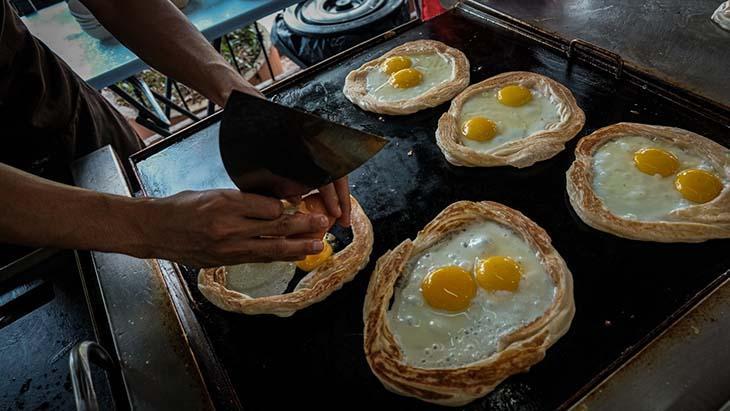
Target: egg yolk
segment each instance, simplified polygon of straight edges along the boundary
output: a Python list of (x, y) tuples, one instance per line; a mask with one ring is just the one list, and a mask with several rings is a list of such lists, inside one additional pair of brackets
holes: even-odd
[(412, 61), (408, 57), (400, 56), (388, 57), (383, 63), (381, 67), (384, 72), (389, 75), (401, 70), (411, 67)]
[(696, 203), (705, 203), (710, 201), (719, 195), (723, 188), (723, 184), (718, 177), (711, 173), (704, 170), (696, 169), (688, 169), (679, 173), (675, 179), (675, 188), (681, 193), (684, 198)]
[(483, 117), (473, 117), (464, 124), (462, 132), (466, 139), (483, 142), (493, 139), (497, 133), (497, 126), (493, 121)]
[(476, 285), (471, 273), (457, 266), (445, 266), (437, 269), (428, 274), (424, 279), (421, 285), (421, 291), (424, 298), (428, 305), (434, 308), (450, 311), (463, 311), (469, 306), (476, 293)]
[(478, 262), (476, 269), (476, 279), (480, 286), (489, 291), (494, 291), (501, 290), (513, 292), (517, 290), (521, 279), (522, 271), (521, 267), (516, 261), (509, 257), (499, 256), (493, 256)]
[(320, 253), (314, 255), (310, 255), (306, 256), (304, 260), (296, 262), (296, 266), (300, 269), (307, 272), (311, 271), (322, 265), (326, 261), (330, 258), (333, 253), (333, 249), (327, 240), (323, 240), (324, 248)]
[(651, 175), (659, 174), (664, 177), (674, 174), (679, 168), (680, 163), (677, 157), (668, 151), (656, 148), (642, 148), (634, 153), (634, 162), (637, 168), (642, 172)]
[(400, 70), (396, 72), (391, 75), (389, 81), (391, 85), (395, 88), (410, 88), (415, 86), (421, 83), (423, 76), (421, 72), (415, 69), (411, 68), (406, 68)]
[(522, 106), (530, 102), (532, 98), (532, 94), (528, 88), (518, 85), (511, 85), (504, 87), (498, 91), (497, 96), (499, 102), (504, 105), (512, 107), (517, 107)]

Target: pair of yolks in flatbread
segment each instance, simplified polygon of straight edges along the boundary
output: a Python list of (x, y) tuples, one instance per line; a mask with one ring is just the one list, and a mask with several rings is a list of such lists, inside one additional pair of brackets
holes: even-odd
[(633, 159), (635, 165), (641, 172), (651, 175), (659, 175), (662, 177), (668, 177), (676, 174), (674, 181), (674, 187), (684, 198), (695, 203), (705, 203), (711, 201), (719, 195), (723, 188), (723, 184), (717, 176), (705, 170), (699, 169), (687, 169), (677, 173), (680, 168), (680, 161), (674, 154), (666, 150), (659, 148), (642, 148), (634, 153)]
[(474, 275), (470, 272), (458, 266), (447, 266), (438, 268), (428, 274), (421, 283), (421, 292), (428, 305), (437, 309), (455, 312), (462, 311), (468, 308), (477, 291), (477, 284), (489, 292), (502, 291), (515, 292), (518, 288), (522, 275), (522, 268), (514, 259), (504, 256), (492, 256), (485, 259), (481, 259), (476, 263)]
[[(471, 118), (464, 123), (462, 130), (463, 136), (470, 140), (482, 142), (486, 142), (491, 140), (498, 135), (498, 129), (497, 124), (492, 120), (481, 116), (477, 116)], [(497, 95), (498, 102), (509, 107), (521, 107), (528, 103), (532, 100), (532, 92), (527, 88), (520, 85), (509, 85), (498, 90)]]
[(423, 80), (423, 73), (420, 71), (412, 67), (412, 62), (410, 58), (403, 56), (396, 56), (387, 58), (382, 64), (382, 71), (389, 75), (389, 83), (392, 87), (402, 89), (414, 87), (421, 83)]

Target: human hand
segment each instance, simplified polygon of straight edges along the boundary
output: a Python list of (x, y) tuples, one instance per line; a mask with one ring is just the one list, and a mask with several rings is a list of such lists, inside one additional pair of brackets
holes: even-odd
[[(338, 224), (343, 227), (349, 227), (351, 222), (351, 202), (347, 175), (332, 183), (319, 188), (319, 192), (324, 206), (323, 210), (317, 209), (317, 211), (335, 218)], [(302, 200), (302, 196), (287, 196), (286, 200), (295, 205), (299, 204)]]
[(288, 261), (302, 260), (305, 256), (318, 253), (324, 248), (321, 239), (285, 238), (302, 234), (319, 232), (328, 227), (328, 217), (317, 213), (286, 215), (281, 201), (272, 198), (241, 192), (237, 190), (212, 190), (199, 192), (187, 191), (165, 198), (148, 200), (139, 224), (148, 252), (144, 257), (162, 258), (198, 267), (207, 267), (251, 262)]
[(318, 188), (327, 210), (328, 214), (337, 218), (337, 223), (343, 227), (349, 227), (351, 219), (351, 207), (348, 177), (345, 176), (328, 185)]

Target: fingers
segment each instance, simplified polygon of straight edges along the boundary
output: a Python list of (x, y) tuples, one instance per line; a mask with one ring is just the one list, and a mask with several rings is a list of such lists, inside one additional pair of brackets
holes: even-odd
[(298, 213), (291, 215), (285, 215), (275, 220), (260, 222), (260, 231), (254, 234), (257, 236), (283, 236), (287, 237), (299, 234), (312, 233), (319, 233), (325, 231), (329, 226), (327, 217), (320, 214), (306, 214)]
[(337, 193), (333, 184), (329, 184), (318, 189), (322, 197), (322, 199), (329, 214), (334, 217), (337, 218), (341, 217), (342, 213), (340, 206), (340, 202)]
[(351, 219), (351, 203), (348, 180), (347, 176), (339, 179), (334, 182), (334, 187), (338, 197), (340, 206), (342, 211), (342, 215), (337, 220), (338, 224), (343, 227), (349, 227)]
[(241, 215), (245, 217), (271, 220), (279, 218), (284, 213), (283, 204), (279, 200), (255, 194), (241, 192), (234, 190), (230, 190), (235, 201), (237, 201), (237, 206)]
[(308, 255), (317, 254), (322, 251), (324, 246), (322, 240), (300, 239), (291, 239), (277, 238), (275, 239), (259, 239), (247, 241), (246, 248), (248, 249), (246, 253), (249, 257), (270, 259), (272, 261), (276, 261), (287, 260), (295, 258), (299, 259), (303, 255)]

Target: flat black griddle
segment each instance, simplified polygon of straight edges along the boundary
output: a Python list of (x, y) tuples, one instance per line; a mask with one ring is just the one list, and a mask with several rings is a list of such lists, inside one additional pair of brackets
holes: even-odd
[[(517, 209), (545, 228), (574, 275), (576, 315), (569, 332), (548, 351), (546, 358), (527, 373), (511, 377), (487, 396), (464, 407), (471, 410), (545, 409), (566, 408), (628, 359), (728, 275), (730, 241), (712, 241), (701, 244), (662, 244), (625, 240), (588, 228), (573, 213), (565, 193), (565, 177), (578, 138), (609, 124), (628, 121), (683, 127), (730, 146), (726, 118), (709, 116), (682, 99), (682, 91), (642, 81), (636, 73), (624, 72), (617, 80), (615, 67), (599, 56), (581, 56), (570, 64), (561, 41), (525, 32), (487, 15), (478, 5), (462, 6), (426, 23), (409, 25), (314, 67), (270, 90), (276, 102), (307, 110), (325, 118), (391, 138), (391, 143), (366, 165), (351, 175), (352, 190), (373, 222), (376, 240), (370, 264), (351, 282), (324, 301), (284, 319), (271, 316), (249, 317), (220, 311), (196, 290), (197, 269), (184, 266), (165, 278), (173, 289), (187, 289), (191, 302), (184, 297), (176, 303), (193, 305), (194, 317), (182, 320), (200, 322), (219, 363), (202, 367), (225, 372), (245, 409), (321, 408), (428, 409), (437, 407), (389, 393), (370, 372), (362, 351), (362, 303), (374, 260), (406, 238), (414, 238), (417, 232), (447, 205), (459, 200), (493, 200)], [(437, 120), (449, 104), (403, 117), (382, 116), (360, 110), (345, 99), (341, 92), (346, 73), (398, 45), (415, 39), (435, 39), (462, 50), (470, 60), (472, 84), (504, 71), (525, 70), (547, 75), (570, 88), (587, 117), (586, 126), (562, 154), (526, 169), (500, 168), (478, 169), (454, 167), (448, 164), (434, 142)], [(141, 189), (150, 196), (164, 195), (177, 190), (192, 173), (211, 177), (213, 186), (228, 186), (227, 178), (214, 174), (221, 170), (215, 155), (218, 115), (131, 157)], [(225, 395), (226, 378), (214, 373), (211, 385)], [(190, 182), (195, 189), (206, 182)]]

